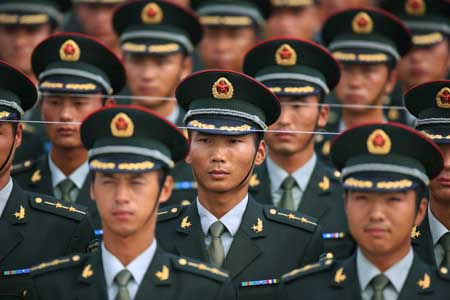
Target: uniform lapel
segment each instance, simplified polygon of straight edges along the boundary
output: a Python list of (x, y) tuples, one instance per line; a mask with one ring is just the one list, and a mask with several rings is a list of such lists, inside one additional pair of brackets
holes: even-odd
[(249, 197), (247, 207), (240, 226), (234, 238), (227, 256), (222, 267), (231, 273), (232, 277), (235, 277), (251, 264), (258, 256), (262, 254), (262, 250), (258, 246), (255, 241), (257, 239), (266, 237), (266, 233), (264, 230), (264, 223), (263, 210), (250, 195)]
[(415, 255), (414, 258), (413, 263), (400, 293), (398, 300), (416, 299), (421, 297), (420, 295), (433, 293), (434, 279), (434, 273), (431, 268), (427, 266), (422, 262), (420, 258)]
[(249, 191), (250, 193), (258, 203), (273, 205), (273, 201), (272, 197), (271, 188), (270, 178), (268, 173), (266, 161), (261, 165), (256, 167), (251, 177)]
[(174, 275), (171, 263), (170, 258), (162, 249), (158, 247), (150, 265), (139, 288), (135, 298), (136, 300), (141, 299), (162, 299), (167, 300), (171, 299), (175, 296), (177, 291), (171, 287), (174, 279)]
[(430, 265), (436, 266), (436, 261), (434, 255), (434, 250), (432, 238), (430, 228), (428, 216), (428, 210), (424, 219), (420, 225), (413, 231), (411, 236), (412, 240), (412, 243), (414, 250), (424, 262)]
[(86, 260), (80, 273), (78, 277), (79, 285), (79, 290), (76, 291), (76, 299), (83, 300), (108, 299), (107, 292), (106, 283), (103, 268), (102, 260), (101, 255), (101, 251), (98, 251), (89, 256)]
[(331, 285), (333, 288), (342, 290), (342, 295), (341, 299), (354, 299), (356, 300), (361, 299), (361, 291), (357, 274), (356, 267), (356, 255), (353, 256), (345, 260), (341, 263), (335, 268), (334, 273), (332, 277)]
[(208, 261), (208, 256), (206, 251), (205, 240), (200, 221), (200, 218), (198, 214), (197, 203), (195, 200), (185, 211), (184, 215), (180, 218), (180, 222), (181, 223), (177, 224), (176, 231), (178, 232), (177, 239), (175, 242), (175, 246), (179, 254), (185, 256), (204, 261)]
[(80, 191), (76, 200), (76, 203), (86, 206), (90, 208), (94, 204), (95, 206), (95, 202), (91, 200), (90, 195), (91, 174), (91, 172), (89, 172), (86, 178)]

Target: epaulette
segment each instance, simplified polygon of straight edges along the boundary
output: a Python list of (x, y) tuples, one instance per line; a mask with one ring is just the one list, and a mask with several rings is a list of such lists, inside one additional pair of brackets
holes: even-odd
[(16, 174), (26, 171), (30, 170), (31, 169), (35, 166), (36, 162), (35, 160), (28, 160), (21, 162), (14, 164), (13, 163), (12, 169), (11, 171), (13, 175)]
[(181, 212), (184, 206), (178, 205), (175, 206), (165, 207), (159, 210), (157, 214), (157, 222), (170, 220), (176, 218)]
[(317, 223), (316, 219), (300, 213), (272, 206), (264, 207), (265, 216), (270, 220), (276, 221), (276, 222), (289, 225), (313, 232), (317, 229)]
[(30, 203), (31, 207), (38, 210), (43, 211), (56, 215), (79, 221), (83, 220), (83, 218), (87, 215), (87, 211), (86, 207), (71, 202), (67, 202), (62, 200), (57, 200), (54, 198), (48, 196), (36, 194), (30, 194)]
[(182, 257), (175, 257), (175, 255), (172, 259), (174, 265), (177, 269), (210, 278), (220, 282), (224, 282), (229, 279), (229, 274), (222, 270), (214, 267), (205, 263), (188, 258)]
[(30, 268), (30, 276), (34, 276), (54, 271), (68, 268), (78, 266), (83, 262), (85, 256), (82, 254), (72, 254), (72, 255), (55, 259), (47, 262), (44, 262)]
[(316, 263), (307, 265), (301, 268), (295, 269), (287, 273), (282, 276), (282, 282), (285, 283), (293, 280), (307, 275), (316, 273), (321, 271), (326, 270), (332, 267), (334, 263), (334, 259), (332, 258), (328, 258), (326, 259), (322, 259), (317, 262)]

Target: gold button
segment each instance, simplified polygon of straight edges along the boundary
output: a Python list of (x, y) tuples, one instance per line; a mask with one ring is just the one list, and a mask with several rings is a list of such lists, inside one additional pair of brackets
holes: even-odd
[(448, 273), (448, 269), (446, 267), (442, 267), (441, 266), (440, 271), (442, 274), (447, 274)]
[(27, 295), (27, 290), (23, 290), (22, 295), (25, 296)]
[(180, 265), (186, 265), (187, 264), (187, 260), (183, 258), (180, 258), (182, 259), (178, 259), (180, 260), (178, 261)]
[(36, 199), (35, 197), (35, 202), (39, 204), (42, 203), (42, 198), (38, 197)]
[(270, 209), (269, 213), (270, 211), (270, 215), (271, 213), (273, 215), (277, 213), (276, 209)]
[(80, 260), (80, 256), (78, 255), (74, 255), (72, 258), (73, 261), (76, 262)]
[(171, 211), (173, 213), (175, 213), (179, 210), (176, 208), (172, 208)]
[(25, 162), (24, 165), (25, 167), (29, 167), (31, 164), (31, 160), (30, 162), (29, 160)]
[(336, 177), (340, 177), (341, 175), (341, 173), (339, 171), (335, 170), (334, 173), (335, 178)]
[(326, 254), (326, 258), (329, 259), (333, 259), (334, 257), (333, 253), (329, 252)]

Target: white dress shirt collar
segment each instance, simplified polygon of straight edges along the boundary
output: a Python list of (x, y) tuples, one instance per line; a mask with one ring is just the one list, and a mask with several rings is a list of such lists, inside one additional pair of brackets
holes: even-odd
[(167, 116), (167, 120), (168, 120), (174, 124), (176, 124), (177, 121), (180, 114), (180, 109), (178, 105), (176, 105), (174, 110), (172, 111), (170, 115)]
[[(89, 172), (89, 166), (87, 161), (81, 165), (67, 177), (76, 185), (76, 186), (80, 191), (82, 188), (85, 180)], [(49, 167), (51, 174), (52, 182), (52, 186), (54, 190), (60, 182), (67, 178), (62, 171), (58, 168), (49, 155), (48, 158)]]
[(6, 206), (8, 200), (11, 194), (13, 187), (13, 181), (11, 177), (10, 177), (8, 182), (0, 191), (0, 215), (1, 217)]
[(428, 218), (433, 244), (434, 247), (439, 241), (441, 237), (449, 231), (433, 214), (430, 208), (430, 206), (428, 206)]

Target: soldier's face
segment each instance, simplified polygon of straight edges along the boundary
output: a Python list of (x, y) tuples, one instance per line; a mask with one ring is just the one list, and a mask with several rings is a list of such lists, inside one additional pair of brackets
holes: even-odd
[(403, 84), (405, 89), (411, 88), (416, 85), (431, 81), (440, 80), (444, 80), (447, 76), (450, 70), (450, 50), (449, 41), (444, 41), (430, 47), (415, 47), (399, 62), (399, 79)]
[(318, 10), (316, 6), (309, 6), (311, 7), (299, 8), (278, 8), (273, 11), (267, 21), (266, 28), (266, 33), (267, 37), (284, 36), (289, 36), (308, 39), (312, 39), (314, 35), (320, 28), (320, 20), (318, 16)]
[(27, 74), (32, 76), (31, 63), (31, 55), (35, 47), (50, 34), (51, 34), (52, 30), (50, 25), (45, 25), (25, 27), (13, 26), (0, 26), (0, 55), (1, 59), (17, 67)]
[[(14, 133), (12, 124), (7, 122), (0, 122), (0, 166), (3, 165), (8, 156), (10, 150), (13, 142), (14, 138), (13, 132)], [(3, 170), (0, 170), (0, 178), (4, 179), (2, 178), (5, 173), (9, 179), (10, 170), (9, 166), (11, 165), (14, 158), (14, 154), (16, 149), (21, 145), (22, 137), (22, 127), (21, 123), (18, 127), (15, 138), (15, 144), (13, 148), (13, 151), (6, 166)], [(8, 182), (0, 182), (5, 184)]]
[(345, 206), (350, 231), (353, 236), (366, 257), (374, 261), (378, 261), (381, 259), (393, 260), (400, 259), (409, 252), (411, 241), (411, 232), (414, 225), (419, 225), (423, 219), (426, 211), (426, 200), (423, 199), (417, 211), (416, 204), (416, 193), (413, 189), (405, 192), (388, 192), (384, 193), (370, 192), (362, 192), (350, 191), (346, 193)]
[[(192, 69), (192, 61), (190, 57), (187, 57), (180, 53), (159, 56), (153, 55), (139, 55), (129, 54), (125, 55), (124, 64), (126, 69), (129, 87), (133, 96), (161, 97), (174, 97), (175, 89), (179, 82), (185, 77), (191, 73)], [(164, 100), (159, 100), (133, 99), (134, 103), (153, 109), (168, 103), (170, 103)]]
[(156, 214), (159, 204), (159, 200), (163, 202), (169, 198), (172, 186), (172, 178), (168, 177), (161, 191), (160, 197), (158, 200), (158, 195), (160, 188), (160, 178), (158, 172), (152, 172), (124, 174), (126, 173), (108, 173), (96, 172), (95, 178), (91, 185), (91, 196), (96, 202), (98, 210), (102, 220), (104, 234), (125, 238), (135, 236), (140, 236), (146, 239), (153, 237), (156, 218)]
[[(361, 64), (344, 64), (339, 84), (337, 86), (335, 91), (340, 103), (354, 105), (381, 105), (384, 96), (392, 92), (393, 89), (397, 80), (397, 74), (395, 70), (390, 72), (387, 65), (383, 64), (369, 64), (365, 65)], [(344, 108), (344, 109), (355, 112), (366, 111), (371, 108)]]
[[(327, 121), (329, 108), (325, 106), (319, 107), (319, 96), (313, 96), (293, 97), (283, 96), (280, 98), (282, 106), (282, 112), (276, 123), (269, 128), (270, 130), (287, 131), (296, 131), (311, 132), (315, 131), (316, 127), (324, 127)], [(268, 132), (265, 136), (265, 140), (269, 147), (269, 155), (291, 156), (299, 153), (308, 147), (312, 150), (314, 143), (313, 134), (299, 133), (280, 133)]]
[[(43, 121), (69, 123), (76, 122), (80, 122), (89, 114), (102, 107), (103, 105), (101, 94), (97, 96), (88, 96), (84, 97), (48, 95), (44, 96), (41, 105), (41, 113)], [(53, 147), (65, 148), (69, 149), (83, 147), (80, 137), (80, 125), (70, 124), (45, 124), (47, 134), (51, 142)]]
[(204, 27), (204, 36), (198, 48), (205, 69), (226, 69), (236, 71), (241, 71), (246, 52), (256, 43), (257, 39), (255, 30), (253, 27), (231, 28), (222, 28)]
[(238, 186), (249, 172), (256, 152), (255, 165), (259, 165), (264, 161), (265, 155), (265, 145), (262, 141), (256, 148), (254, 135), (231, 136), (219, 135), (209, 135), (197, 132), (192, 132), (191, 137), (191, 147), (190, 152), (186, 160), (192, 167), (198, 182), (199, 196), (202, 191), (206, 191), (220, 194), (233, 192), (237, 187), (246, 189), (247, 185)]
[(444, 161), (444, 167), (440, 174), (430, 182), (430, 192), (431, 196), (430, 200), (431, 204), (431, 207), (433, 207), (433, 203), (436, 203), (438, 207), (447, 207), (450, 202), (450, 145), (444, 144), (440, 144), (439, 146), (443, 153)]

